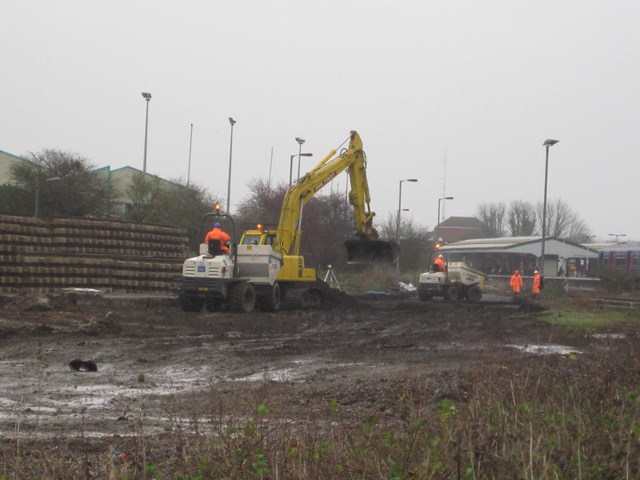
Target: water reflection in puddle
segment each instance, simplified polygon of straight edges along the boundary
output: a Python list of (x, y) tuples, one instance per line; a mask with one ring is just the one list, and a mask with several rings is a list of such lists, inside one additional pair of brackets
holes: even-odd
[(523, 352), (524, 353), (528, 353), (540, 355), (551, 355), (549, 354), (567, 355), (581, 353), (580, 351), (575, 348), (570, 346), (560, 345), (544, 345), (528, 344), (526, 345), (505, 345), (509, 348), (514, 348)]
[(604, 333), (600, 334), (592, 334), (591, 337), (597, 339), (622, 339), (626, 338), (625, 334), (619, 333)]

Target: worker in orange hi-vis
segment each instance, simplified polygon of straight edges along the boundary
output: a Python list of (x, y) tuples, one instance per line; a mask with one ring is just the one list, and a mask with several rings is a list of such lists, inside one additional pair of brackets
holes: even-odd
[(445, 264), (442, 253), (434, 260), (434, 266), (436, 271), (444, 271), (445, 269)]
[(523, 286), (523, 280), (519, 272), (519, 270), (515, 270), (513, 274), (510, 279), (510, 286), (514, 295), (519, 295)]
[(219, 240), (221, 249), (225, 254), (229, 254), (229, 248), (226, 244), (231, 241), (231, 237), (225, 232), (221, 228), (220, 223), (216, 222), (213, 229), (207, 233), (205, 239), (205, 243), (207, 243), (211, 240)]
[(534, 272), (532, 288), (532, 295), (536, 297), (540, 295), (541, 291), (541, 277), (540, 273), (536, 270)]

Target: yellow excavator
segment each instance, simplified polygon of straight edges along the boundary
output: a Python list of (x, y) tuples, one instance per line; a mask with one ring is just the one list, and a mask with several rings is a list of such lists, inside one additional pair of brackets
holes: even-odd
[(300, 299), (304, 307), (317, 307), (323, 304), (327, 299), (328, 286), (318, 278), (316, 270), (305, 266), (304, 257), (300, 254), (302, 235), (301, 224), (305, 204), (319, 191), (339, 174), (347, 170), (350, 178), (349, 201), (354, 210), (356, 238), (345, 241), (348, 263), (393, 262), (399, 253), (399, 246), (394, 242), (381, 241), (372, 224), (375, 213), (370, 210), (370, 197), (366, 171), (366, 157), (361, 139), (356, 131), (351, 131), (349, 137), (343, 144), (349, 141), (349, 145), (339, 153), (334, 148), (313, 168), (288, 189), (284, 197), (277, 229), (259, 229), (246, 231), (240, 241), (240, 245), (271, 245), (274, 251), (282, 255), (282, 265), (277, 276), (278, 287), (282, 299)]

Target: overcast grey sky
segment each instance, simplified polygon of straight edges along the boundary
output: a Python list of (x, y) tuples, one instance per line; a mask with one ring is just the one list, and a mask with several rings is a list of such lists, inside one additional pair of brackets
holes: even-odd
[[(302, 159), (303, 172), (346, 139), (352, 128), (360, 132), (367, 155), (373, 209), (381, 220), (398, 209), (398, 181), (415, 176), (420, 183), (403, 183), (402, 206), (420, 224), (431, 227), (436, 223), (438, 198), (447, 195), (445, 216), (473, 216), (479, 202), (542, 201), (544, 186), (545, 138), (561, 140), (550, 151), (548, 197), (565, 199), (602, 241), (611, 233), (626, 234), (628, 239), (640, 240), (640, 3), (636, 0), (605, 1), (571, 0), (520, 1), (343, 0), (152, 1), (6, 0), (2, 2), (0, 118), (0, 149), (18, 155), (51, 147), (84, 154), (96, 166), (143, 168), (145, 104), (141, 91), (151, 92), (147, 171), (168, 178), (187, 178), (190, 123), (194, 124), (190, 179), (221, 197), (226, 196), (231, 115), (235, 120), (231, 198), (232, 207), (248, 194), (247, 183), (258, 176), (267, 179), (273, 147), (272, 182), (288, 182), (290, 155), (299, 152), (295, 136), (307, 139), (302, 149), (315, 157)], [(334, 188), (345, 188), (345, 175), (334, 181)]]

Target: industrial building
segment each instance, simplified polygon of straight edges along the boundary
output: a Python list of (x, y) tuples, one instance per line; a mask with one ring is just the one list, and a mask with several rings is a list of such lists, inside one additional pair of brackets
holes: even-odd
[[(463, 261), (467, 264), (489, 274), (504, 275), (510, 274), (517, 269), (525, 275), (532, 275), (535, 270), (540, 270), (539, 259), (541, 255), (542, 240), (538, 235), (529, 237), (515, 237), (483, 238), (464, 240), (444, 245), (441, 249), (447, 253), (450, 259)], [(545, 254), (544, 265), (541, 272), (546, 276), (589, 276), (598, 266), (599, 254), (597, 249), (593, 246), (580, 244), (569, 240), (552, 237), (545, 237)]]

